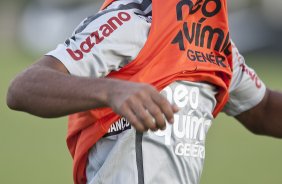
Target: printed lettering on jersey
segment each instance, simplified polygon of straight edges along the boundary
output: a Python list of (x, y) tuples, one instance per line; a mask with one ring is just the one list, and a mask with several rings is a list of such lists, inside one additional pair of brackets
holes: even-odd
[(234, 43), (232, 43), (232, 47), (234, 51), (233, 53), (234, 53), (235, 58), (234, 60), (240, 63), (239, 64), (239, 65), (242, 71), (242, 72), (246, 73), (255, 84), (255, 85), (257, 89), (261, 89), (263, 85), (262, 82), (258, 76), (255, 72), (255, 71), (246, 66), (245, 61), (242, 55), (241, 56), (237, 48)]
[[(116, 15), (108, 19), (106, 23), (101, 25), (98, 29), (91, 33), (85, 40), (80, 43), (80, 48), (76, 50), (72, 50), (71, 48), (68, 48), (66, 50), (69, 54), (75, 61), (79, 61), (83, 59), (85, 53), (89, 53), (93, 48), (94, 46), (99, 44), (103, 42), (104, 39), (108, 37), (124, 24), (124, 22), (131, 20), (131, 15), (128, 13), (123, 11), (121, 12), (117, 12)], [(66, 45), (69, 47), (70, 43), (70, 40), (66, 40)], [(75, 36), (74, 36), (70, 39), (76, 40)]]
[(256, 71), (251, 70), (244, 64), (240, 64), (240, 68), (242, 69), (242, 72), (244, 72), (249, 75), (250, 79), (255, 82), (256, 87), (259, 89), (262, 87), (262, 83), (258, 76), (255, 72)]
[(174, 122), (172, 125), (167, 123), (167, 128), (163, 131), (160, 130), (156, 132), (149, 132), (149, 136), (155, 136), (162, 137), (165, 145), (168, 146), (173, 146), (174, 152), (177, 156), (198, 158), (205, 159), (205, 143), (206, 135), (208, 131), (212, 124), (212, 116), (207, 113), (202, 113), (199, 109), (200, 92), (198, 87), (193, 87), (189, 90), (183, 85), (179, 85), (173, 90), (170, 86), (166, 87), (163, 91), (168, 99), (171, 103), (175, 103), (180, 109), (188, 109), (188, 111), (180, 112), (174, 115)]
[(126, 118), (122, 117), (124, 118), (119, 119), (117, 122), (113, 123), (109, 129), (107, 134), (104, 135), (104, 137), (108, 137), (110, 136), (117, 135), (123, 132), (123, 131), (131, 129), (131, 125)]
[[(178, 45), (179, 50), (187, 52), (187, 57), (190, 62), (210, 63), (224, 68), (228, 67), (227, 56), (231, 55), (231, 44), (229, 32), (226, 27), (218, 27), (219, 24), (218, 21), (226, 21), (222, 16), (224, 16), (223, 9), (222, 0), (180, 0), (176, 6), (176, 13), (177, 21), (180, 21), (182, 26), (177, 34), (171, 43)], [(223, 22), (223, 24), (228, 23)]]

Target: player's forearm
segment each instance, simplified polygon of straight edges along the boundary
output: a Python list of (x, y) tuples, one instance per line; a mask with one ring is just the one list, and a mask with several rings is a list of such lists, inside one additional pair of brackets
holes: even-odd
[(33, 66), (16, 77), (9, 88), (7, 98), (7, 103), (9, 107), (15, 110), (24, 111), (41, 117), (45, 117), (49, 118), (62, 116), (77, 112), (83, 111), (98, 107), (105, 106), (106, 94), (106, 90), (110, 90), (109, 88), (111, 81), (106, 79), (96, 79), (77, 77), (71, 76), (43, 66)]
[(269, 94), (268, 99), (265, 106), (265, 110), (263, 114), (262, 115), (262, 119), (261, 119), (263, 126), (264, 134), (276, 137), (282, 138), (282, 93), (275, 91), (270, 91)]
[(261, 103), (259, 104), (255, 107), (241, 114), (236, 117), (243, 125), (251, 131), (256, 134), (262, 135), (266, 135), (275, 137), (282, 138), (282, 93), (274, 91), (267, 89), (266, 95), (265, 96)]

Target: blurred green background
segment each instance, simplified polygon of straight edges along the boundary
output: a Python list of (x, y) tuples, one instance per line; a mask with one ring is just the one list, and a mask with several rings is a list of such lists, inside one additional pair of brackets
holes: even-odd
[[(15, 4), (6, 4), (0, 3), (0, 32), (1, 30), (0, 39), (0, 109), (0, 184), (15, 184), (19, 183), (28, 184), (65, 184), (72, 183), (72, 161), (67, 149), (65, 142), (66, 130), (67, 127), (66, 118), (54, 119), (43, 119), (35, 117), (25, 113), (12, 111), (7, 108), (5, 100), (8, 85), (15, 75), (30, 65), (46, 52), (44, 50), (33, 52), (27, 49), (24, 44), (19, 42), (19, 36), (17, 33), (21, 31), (17, 26), (20, 22), (23, 2)], [(208, 135), (207, 144), (206, 162), (201, 183), (204, 184), (282, 184), (282, 179), (281, 171), (282, 169), (282, 140), (266, 137), (253, 135), (232, 118), (220, 115), (212, 127)], [(266, 84), (273, 89), (282, 90), (282, 59), (280, 47), (276, 50), (275, 52), (273, 48), (256, 50), (252, 52), (248, 52), (245, 56), (247, 63), (254, 68)]]

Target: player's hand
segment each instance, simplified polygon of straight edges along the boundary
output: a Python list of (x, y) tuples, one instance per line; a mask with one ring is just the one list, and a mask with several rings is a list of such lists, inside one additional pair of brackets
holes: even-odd
[(171, 105), (166, 98), (159, 93), (155, 88), (150, 85), (141, 83), (136, 83), (125, 81), (115, 81), (111, 87), (107, 95), (107, 105), (111, 107), (115, 112), (122, 116), (126, 118), (137, 131), (142, 132), (149, 130), (156, 131), (160, 129), (163, 130), (166, 128), (166, 119), (169, 123), (173, 123), (174, 119), (173, 120), (174, 113), (178, 112), (178, 107), (175, 105)]

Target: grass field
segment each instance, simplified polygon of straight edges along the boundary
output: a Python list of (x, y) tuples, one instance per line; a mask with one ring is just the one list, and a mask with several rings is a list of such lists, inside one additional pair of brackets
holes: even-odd
[[(65, 141), (66, 127), (66, 118), (47, 120), (41, 119), (24, 113), (14, 112), (8, 109), (5, 104), (5, 97), (8, 84), (11, 79), (20, 71), (29, 65), (35, 58), (24, 54), (16, 49), (11, 50), (6, 48), (5, 52), (1, 53), (0, 82), (0, 184), (65, 184), (72, 183), (72, 170), (71, 159), (66, 147)], [(282, 169), (282, 140), (264, 137), (255, 136), (248, 132), (238, 123), (231, 118), (221, 115), (214, 123), (208, 135), (207, 148), (207, 156), (206, 163), (201, 184), (282, 184), (282, 179), (281, 171)], [(267, 55), (247, 56), (248, 63), (253, 66), (264, 80), (267, 85), (276, 89), (282, 89), (282, 66), (281, 57)]]

